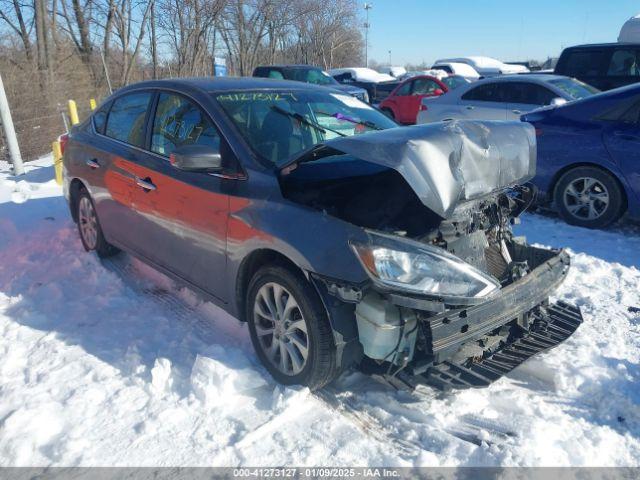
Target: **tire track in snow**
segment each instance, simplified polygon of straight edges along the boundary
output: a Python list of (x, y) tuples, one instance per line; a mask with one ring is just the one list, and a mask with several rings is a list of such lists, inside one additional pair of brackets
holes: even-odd
[(419, 454), (421, 450), (420, 446), (400, 438), (390, 429), (383, 425), (376, 419), (365, 411), (357, 407), (349, 398), (344, 399), (339, 396), (339, 392), (330, 386), (328, 386), (312, 393), (316, 398), (322, 402), (331, 410), (338, 413), (357, 427), (367, 435), (384, 444), (391, 444), (397, 453), (407, 456), (415, 456)]

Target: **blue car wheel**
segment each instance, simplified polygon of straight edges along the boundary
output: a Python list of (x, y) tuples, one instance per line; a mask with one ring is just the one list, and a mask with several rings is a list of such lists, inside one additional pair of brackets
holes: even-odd
[(589, 228), (604, 228), (619, 218), (623, 212), (623, 196), (620, 186), (614, 177), (603, 169), (585, 166), (571, 169), (560, 178), (556, 186), (554, 198), (556, 207), (560, 215), (567, 223)]

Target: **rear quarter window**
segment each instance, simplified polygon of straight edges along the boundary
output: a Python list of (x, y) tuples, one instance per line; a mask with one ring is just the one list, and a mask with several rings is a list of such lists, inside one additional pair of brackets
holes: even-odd
[(104, 134), (110, 104), (102, 106), (98, 111), (96, 111), (93, 115), (92, 119), (94, 128), (97, 133)]

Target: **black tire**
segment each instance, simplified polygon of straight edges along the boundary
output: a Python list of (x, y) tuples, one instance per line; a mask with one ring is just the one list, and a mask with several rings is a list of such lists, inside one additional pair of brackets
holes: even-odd
[[(557, 182), (554, 192), (554, 199), (556, 207), (560, 215), (567, 223), (588, 228), (603, 228), (614, 222), (622, 215), (624, 202), (623, 193), (616, 179), (609, 173), (597, 167), (584, 166), (572, 169), (563, 174)], [(606, 194), (607, 201), (606, 205), (602, 200), (593, 200), (597, 216), (593, 218), (587, 218), (589, 210), (590, 194), (597, 196)], [(573, 192), (581, 192), (580, 188), (581, 184), (584, 192), (585, 179), (590, 179), (593, 183), (584, 197), (586, 202), (582, 207), (579, 202)]]
[[(314, 390), (321, 388), (336, 378), (340, 372), (337, 366), (337, 354), (332, 332), (326, 312), (318, 295), (312, 286), (301, 273), (280, 265), (270, 265), (262, 268), (254, 275), (249, 284), (246, 299), (246, 309), (245, 313), (253, 345), (259, 359), (275, 380), (282, 384), (289, 385), (302, 385)], [(263, 287), (268, 288), (268, 284), (278, 284), (291, 294), (299, 307), (299, 311), (306, 324), (308, 348), (308, 355), (300, 373), (284, 373), (272, 363), (265, 352), (266, 347), (262, 345), (258, 337), (256, 316), (254, 309), (256, 298)], [(264, 341), (269, 340), (269, 335), (263, 335)], [(271, 335), (270, 341), (275, 342), (275, 336)], [(289, 356), (289, 364), (293, 364)]]
[[(100, 258), (106, 258), (119, 253), (118, 249), (106, 241), (102, 231), (93, 200), (86, 189), (82, 188), (78, 193), (75, 204), (78, 230), (83, 247), (88, 252), (94, 250)], [(84, 221), (81, 212), (81, 207), (85, 201), (89, 203), (84, 204), (90, 208), (95, 218), (95, 241), (87, 236), (83, 228)]]

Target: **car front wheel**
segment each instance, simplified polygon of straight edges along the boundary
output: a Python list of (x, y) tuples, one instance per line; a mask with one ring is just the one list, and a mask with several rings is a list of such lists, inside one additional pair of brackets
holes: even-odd
[(336, 363), (336, 350), (330, 325), (325, 311), (315, 290), (301, 274), (283, 266), (269, 266), (261, 269), (255, 274), (249, 285), (245, 312), (253, 345), (260, 360), (276, 381), (286, 385), (298, 384), (306, 386), (313, 390), (320, 388), (333, 380), (339, 373)]
[(555, 203), (561, 217), (568, 223), (589, 228), (604, 228), (619, 218), (623, 212), (623, 194), (619, 185), (614, 177), (602, 169), (587, 166), (572, 169), (565, 173), (558, 181), (555, 191)]

